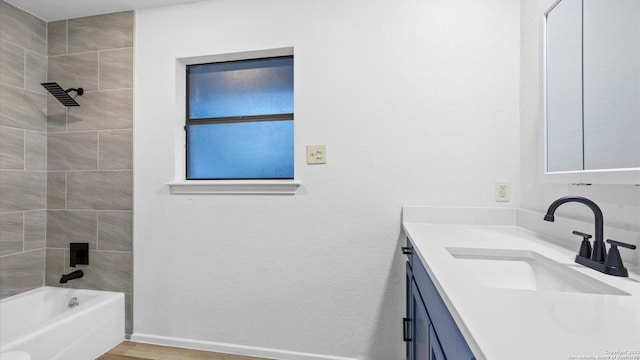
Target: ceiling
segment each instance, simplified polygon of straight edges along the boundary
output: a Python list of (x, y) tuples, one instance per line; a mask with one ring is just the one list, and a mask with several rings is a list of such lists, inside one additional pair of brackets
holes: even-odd
[(94, 15), (128, 10), (167, 6), (195, 2), (200, 0), (4, 0), (7, 2), (21, 9), (46, 21), (50, 21)]

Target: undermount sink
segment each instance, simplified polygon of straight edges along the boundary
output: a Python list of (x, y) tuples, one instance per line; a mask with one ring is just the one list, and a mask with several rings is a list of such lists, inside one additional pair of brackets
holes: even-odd
[(569, 292), (616, 295), (629, 295), (629, 294), (605, 283), (590, 277), (544, 256), (534, 251), (510, 249), (498, 249), (447, 247), (446, 250), (459, 262), (460, 266), (466, 267), (469, 275), (473, 277), (481, 284), (487, 287), (496, 288), (541, 291)]

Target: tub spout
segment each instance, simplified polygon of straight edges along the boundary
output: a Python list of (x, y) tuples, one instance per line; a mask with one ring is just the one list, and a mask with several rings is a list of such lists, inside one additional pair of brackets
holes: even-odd
[(60, 283), (66, 283), (70, 280), (81, 278), (84, 276), (82, 275), (84, 275), (82, 270), (77, 270), (65, 275), (63, 274), (60, 280)]

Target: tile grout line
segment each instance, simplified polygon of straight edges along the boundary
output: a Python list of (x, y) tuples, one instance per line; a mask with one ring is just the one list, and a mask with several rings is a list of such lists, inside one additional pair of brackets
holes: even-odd
[(96, 228), (95, 232), (96, 242), (96, 251), (100, 250), (99, 245), (99, 210), (97, 210), (95, 211), (96, 223)]
[(27, 85), (27, 57), (26, 48), (20, 48), (22, 49), (23, 57), (23, 89), (25, 89), (26, 91)]
[(100, 65), (101, 61), (101, 51), (98, 51), (97, 70), (98, 84), (97, 86), (98, 90), (102, 90), (101, 77), (101, 69)]
[(65, 55), (68, 55), (69, 53), (69, 30), (68, 32), (69, 24), (68, 26), (69, 22), (68, 19), (65, 19)]
[(23, 244), (22, 252), (25, 252), (26, 250), (26, 246), (25, 242), (26, 238), (26, 226), (25, 222), (26, 219), (25, 212), (22, 212), (22, 246)]
[(96, 169), (97, 171), (101, 171), (100, 164), (100, 130), (95, 130), (96, 136)]
[[(93, 50), (83, 51), (70, 53), (67, 48), (64, 54), (48, 55), (48, 57), (54, 58), (68, 56), (87, 54), (99, 52), (118, 51), (131, 49), (135, 48), (132, 46), (124, 46), (126, 47), (108, 48)], [(29, 50), (36, 53), (37, 55), (37, 51)], [(11, 43), (7, 41), (7, 42), (11, 44)]]
[(23, 157), (22, 155), (23, 165), (23, 171), (27, 171), (27, 163), (26, 159), (27, 155), (26, 137), (26, 133), (25, 130), (22, 130), (23, 151)]

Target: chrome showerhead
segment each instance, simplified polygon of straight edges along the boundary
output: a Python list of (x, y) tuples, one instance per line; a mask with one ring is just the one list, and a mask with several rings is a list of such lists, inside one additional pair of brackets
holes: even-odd
[(73, 106), (80, 106), (68, 93), (74, 90), (80, 97), (84, 92), (83, 88), (72, 88), (65, 90), (56, 82), (40, 83), (46, 89), (59, 101), (66, 107)]

